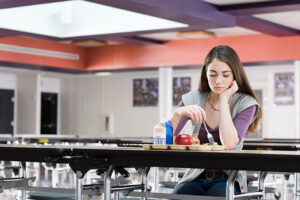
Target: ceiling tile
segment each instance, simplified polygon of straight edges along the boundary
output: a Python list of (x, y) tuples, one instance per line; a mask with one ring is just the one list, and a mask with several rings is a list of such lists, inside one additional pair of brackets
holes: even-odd
[(299, 21), (300, 17), (300, 11), (290, 11), (286, 12), (280, 12), (264, 14), (257, 14), (252, 16), (254, 16), (264, 20), (270, 21), (274, 23), (275, 23), (292, 28), (300, 30), (300, 25)]

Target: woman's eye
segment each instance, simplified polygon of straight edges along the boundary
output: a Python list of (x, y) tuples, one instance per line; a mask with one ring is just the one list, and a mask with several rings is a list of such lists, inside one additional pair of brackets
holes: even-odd
[(228, 78), (230, 76), (228, 75), (224, 75), (225, 78)]
[(216, 77), (217, 76), (213, 74), (209, 75), (212, 77)]

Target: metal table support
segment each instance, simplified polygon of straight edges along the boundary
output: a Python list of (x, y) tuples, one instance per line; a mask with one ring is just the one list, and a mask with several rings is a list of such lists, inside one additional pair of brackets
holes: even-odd
[(76, 174), (76, 183), (75, 196), (75, 200), (82, 200), (82, 173), (81, 171), (77, 171)]
[[(142, 179), (141, 184), (145, 185), (144, 186), (144, 189), (141, 191), (146, 192), (147, 192), (149, 184), (148, 186), (148, 175), (150, 168), (151, 167), (145, 167), (143, 170), (142, 175)], [(147, 200), (147, 196), (143, 197), (142, 196), (142, 200)]]
[[(114, 200), (119, 200), (120, 198), (120, 192), (119, 191), (115, 191), (114, 194)], [(115, 171), (115, 178), (116, 180), (118, 176), (118, 172), (116, 171)], [(116, 183), (116, 185), (119, 185), (119, 183)]]
[(111, 176), (114, 169), (114, 166), (110, 165), (108, 168), (108, 170), (106, 171), (104, 183), (104, 200), (111, 200)]
[[(26, 166), (26, 162), (20, 162), (22, 167), (22, 173), (23, 171), (22, 176), (22, 178), (26, 179), (25, 178), (27, 177)], [(21, 198), (22, 200), (26, 200), (27, 198), (27, 193), (25, 189), (22, 189), (22, 193)]]
[(295, 196), (294, 200), (299, 200), (300, 198), (299, 182), (299, 177), (300, 179), (299, 173), (295, 173)]
[(265, 171), (263, 171), (260, 173), (258, 187), (258, 191), (262, 192), (262, 195), (260, 199), (264, 199), (265, 197), (265, 184), (264, 186), (265, 179), (267, 175), (267, 172)]

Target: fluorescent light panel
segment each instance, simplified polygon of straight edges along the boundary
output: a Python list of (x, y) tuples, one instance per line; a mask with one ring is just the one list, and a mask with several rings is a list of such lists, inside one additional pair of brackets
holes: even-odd
[(189, 25), (147, 15), (124, 10), (94, 3), (81, 0), (74, 0), (72, 1), (66, 1), (55, 3), (51, 3), (35, 5), (4, 9), (0, 9), (0, 19), (6, 19), (4, 20), (0, 20), (0, 27), (2, 28), (51, 36), (60, 37), (60, 38), (94, 35), (141, 31), (163, 29), (185, 27)]
[(96, 75), (99, 76), (108, 76), (113, 74), (110, 72), (97, 72)]

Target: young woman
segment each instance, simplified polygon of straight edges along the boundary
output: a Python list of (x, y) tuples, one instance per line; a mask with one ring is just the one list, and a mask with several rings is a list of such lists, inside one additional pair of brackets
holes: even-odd
[[(242, 149), (244, 136), (248, 132), (254, 132), (258, 127), (262, 114), (258, 100), (253, 91), (249, 83), (241, 62), (237, 54), (231, 47), (225, 46), (215, 46), (208, 54), (203, 64), (200, 76), (200, 81), (198, 90), (189, 92), (183, 96), (178, 108), (174, 112), (170, 120), (173, 127), (174, 135), (178, 134), (189, 119), (201, 125), (199, 133), (193, 133), (194, 136), (198, 136), (201, 143), (208, 143), (207, 134), (201, 122), (205, 121), (209, 132), (213, 134), (214, 141), (220, 145), (224, 145), (226, 149)], [(203, 169), (188, 169), (183, 177), (172, 192), (175, 194), (184, 194), (214, 196), (226, 196), (226, 184), (229, 172), (225, 170)], [(240, 172), (235, 185), (235, 193), (247, 191), (246, 178), (245, 173)]]

